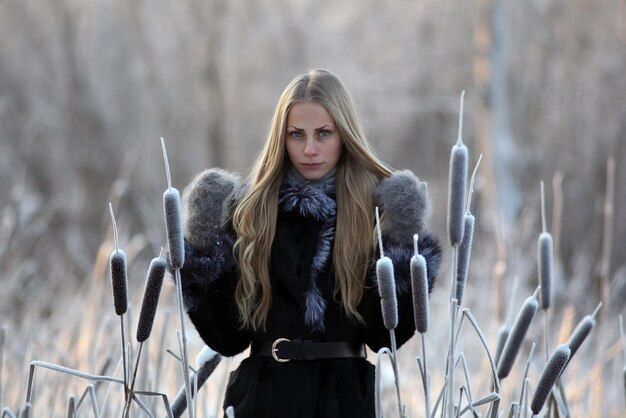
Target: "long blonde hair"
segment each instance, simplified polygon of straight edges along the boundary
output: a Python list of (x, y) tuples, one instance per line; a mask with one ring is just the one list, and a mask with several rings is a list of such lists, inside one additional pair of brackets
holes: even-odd
[(294, 103), (311, 100), (321, 104), (332, 117), (342, 140), (343, 147), (336, 174), (337, 221), (335, 241), (332, 260), (342, 307), (346, 315), (361, 319), (356, 309), (362, 296), (369, 262), (374, 250), (373, 228), (374, 224), (372, 191), (381, 179), (390, 175), (391, 169), (375, 156), (363, 131), (351, 99), (340, 80), (328, 71), (316, 69), (295, 78), (283, 91), (276, 107), (265, 144), (248, 177), (249, 188), (234, 209), (232, 217), (234, 229), (238, 237), (235, 246), (239, 253), (240, 280), (237, 284), (235, 295), (243, 326), (254, 329), (263, 328), (271, 305), (271, 289), (269, 273), (269, 262), (277, 221), (279, 189), (289, 163), (284, 146), (287, 115)]

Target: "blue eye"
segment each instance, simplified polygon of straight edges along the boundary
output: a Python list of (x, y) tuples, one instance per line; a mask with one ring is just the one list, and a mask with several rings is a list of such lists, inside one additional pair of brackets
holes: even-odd
[(319, 136), (322, 137), (326, 137), (331, 135), (332, 134), (331, 131), (324, 129), (319, 132)]
[(288, 135), (293, 138), (301, 138), (303, 137), (303, 133), (300, 131), (291, 131), (293, 132), (289, 132)]

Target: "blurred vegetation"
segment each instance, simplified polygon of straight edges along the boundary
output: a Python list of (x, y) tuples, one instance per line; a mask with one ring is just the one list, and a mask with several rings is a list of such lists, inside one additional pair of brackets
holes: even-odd
[[(161, 196), (166, 184), (158, 137), (166, 137), (174, 186), (182, 189), (200, 169), (214, 165), (245, 172), (262, 145), (274, 105), (287, 82), (310, 67), (326, 67), (340, 76), (352, 93), (375, 147), (393, 167), (411, 169), (428, 182), (434, 201), (433, 227), (443, 235), (449, 150), (456, 140), (459, 92), (467, 90), (464, 138), (476, 158), (483, 153), (474, 206), (481, 244), (473, 254), (502, 277), (534, 275), (536, 237), (539, 231), (539, 181), (547, 182), (548, 224), (555, 234), (561, 283), (580, 276), (586, 283), (570, 302), (589, 312), (598, 300), (608, 157), (616, 159), (613, 237), (626, 235), (626, 172), (622, 163), (626, 160), (626, 4), (623, 0), (445, 1), (356, 1), (195, 1), (1, 0), (0, 5), (0, 284), (0, 317), (19, 324), (26, 311), (48, 316), (65, 296), (76, 294), (87, 281), (106, 278), (106, 265), (97, 255), (110, 253), (108, 202), (114, 203), (123, 245), (132, 257), (142, 255), (129, 274), (143, 279), (148, 260), (158, 254), (163, 238)], [(623, 310), (626, 242), (615, 238), (608, 261), (612, 300), (608, 311)]]

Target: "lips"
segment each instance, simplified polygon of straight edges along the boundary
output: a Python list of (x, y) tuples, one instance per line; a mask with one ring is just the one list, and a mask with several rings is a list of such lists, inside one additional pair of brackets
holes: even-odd
[(301, 164), (304, 168), (313, 169), (320, 167), (323, 164), (321, 163), (303, 163)]

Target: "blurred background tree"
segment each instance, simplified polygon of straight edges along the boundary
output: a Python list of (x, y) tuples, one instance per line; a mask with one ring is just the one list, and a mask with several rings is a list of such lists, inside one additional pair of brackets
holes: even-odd
[[(143, 277), (147, 262), (163, 243), (161, 196), (166, 184), (158, 137), (166, 138), (174, 185), (181, 190), (194, 174), (211, 165), (245, 173), (263, 143), (273, 108), (283, 87), (296, 75), (316, 66), (338, 73), (353, 95), (375, 147), (393, 167), (411, 169), (428, 182), (434, 201), (433, 227), (443, 235), (449, 150), (456, 140), (459, 92), (467, 90), (464, 137), (474, 162), (483, 153), (474, 206), (482, 244), (474, 252), (479, 264), (500, 266), (493, 275), (534, 275), (535, 263), (524, 262), (523, 254), (534, 254), (539, 225), (539, 181), (547, 182), (548, 226), (555, 230), (562, 283), (577, 275), (587, 280), (576, 301), (589, 311), (596, 303), (598, 267), (601, 251), (607, 158), (615, 158), (614, 237), (626, 235), (626, 170), (626, 4), (623, 0), (443, 1), (304, 0), (232, 1), (0, 0), (0, 287), (0, 316), (18, 322), (26, 310), (47, 316), (73, 287), (106, 275), (106, 267), (96, 261), (109, 230), (107, 203), (113, 201), (124, 246), (136, 249), (146, 262), (136, 267), (136, 276)], [(608, 273), (618, 301), (623, 301), (625, 243), (617, 238), (610, 252)]]

